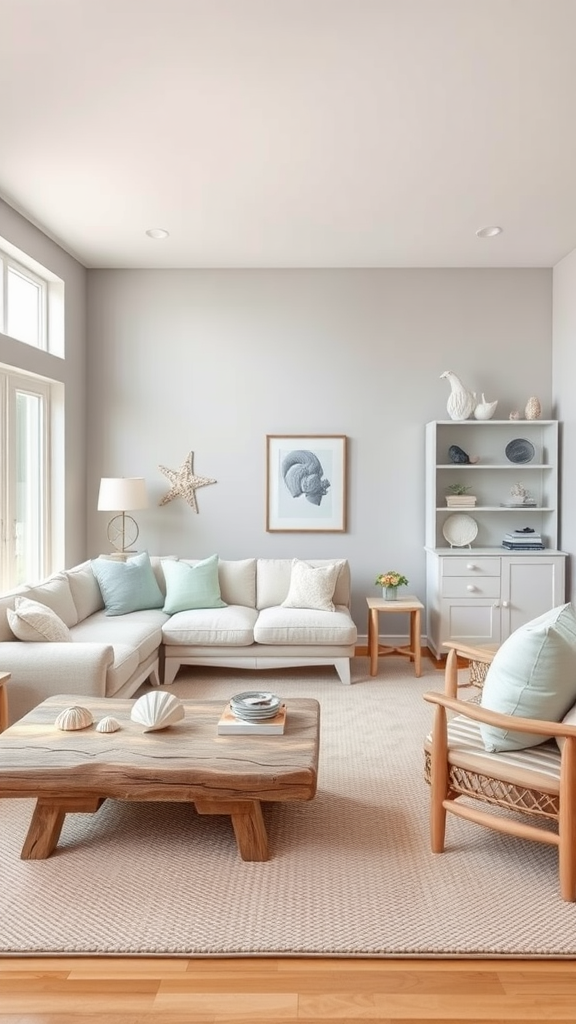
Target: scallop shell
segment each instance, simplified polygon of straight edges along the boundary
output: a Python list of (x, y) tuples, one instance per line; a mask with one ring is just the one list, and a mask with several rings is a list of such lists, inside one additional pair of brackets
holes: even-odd
[(525, 408), (525, 418), (529, 420), (534, 420), (539, 418), (541, 414), (541, 404), (539, 400), (535, 395), (529, 398)]
[(71, 706), (59, 713), (55, 721), (56, 727), (63, 731), (69, 731), (87, 728), (93, 723), (93, 715), (87, 708), (80, 706)]
[(102, 733), (112, 733), (119, 730), (121, 727), (117, 719), (112, 716), (106, 716), (100, 720), (96, 726), (96, 731)]
[(146, 694), (136, 700), (131, 712), (131, 719), (144, 726), (144, 732), (162, 729), (182, 719), (185, 713), (183, 705), (177, 697), (164, 691), (159, 691)]

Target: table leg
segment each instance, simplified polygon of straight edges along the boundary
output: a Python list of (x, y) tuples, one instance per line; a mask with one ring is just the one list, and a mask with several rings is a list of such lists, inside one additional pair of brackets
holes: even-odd
[(8, 709), (7, 688), (4, 684), (0, 684), (0, 733), (8, 727)]
[(21, 859), (44, 859), (50, 856), (57, 845), (65, 817), (67, 812), (84, 813), (95, 813), (104, 802), (104, 798), (97, 796), (89, 797), (78, 797), (72, 796), (55, 801), (49, 798), (38, 798), (35, 807), (27, 835), (21, 853)]
[(416, 677), (421, 677), (421, 612), (418, 608), (414, 613), (414, 624), (412, 642), (412, 648), (414, 652), (414, 657), (415, 673)]
[(249, 800), (195, 800), (197, 813), (204, 814), (230, 815), (238, 848), (241, 858), (246, 861), (266, 861), (268, 857), (268, 840), (260, 802)]
[(378, 668), (378, 656), (379, 622), (377, 609), (369, 608), (368, 633), (368, 639), (370, 659), (370, 676), (376, 676)]
[(52, 802), (38, 799), (34, 810), (29, 828), (21, 853), (21, 859), (44, 859), (50, 856), (57, 844), (65, 817), (65, 810)]

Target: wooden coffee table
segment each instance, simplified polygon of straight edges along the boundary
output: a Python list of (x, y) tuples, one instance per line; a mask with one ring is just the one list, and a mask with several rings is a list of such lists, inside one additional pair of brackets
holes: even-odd
[[(268, 841), (260, 803), (311, 800), (316, 793), (319, 744), (319, 703), (313, 699), (288, 699), (286, 729), (283, 735), (217, 735), (217, 723), (226, 701), (183, 700), (185, 718), (164, 730), (144, 733), (142, 727), (129, 719), (134, 700), (60, 695), (49, 698), (0, 735), (0, 798), (36, 797), (37, 802), (21, 854), (22, 859), (44, 859), (56, 848), (66, 813), (96, 812), (106, 798), (139, 801), (193, 802), (199, 814), (230, 815), (241, 859), (264, 862), (268, 857)], [(95, 724), (87, 729), (63, 733), (53, 725), (59, 712), (75, 703), (91, 709)], [(97, 733), (95, 723), (111, 714), (122, 724), (116, 733)]]

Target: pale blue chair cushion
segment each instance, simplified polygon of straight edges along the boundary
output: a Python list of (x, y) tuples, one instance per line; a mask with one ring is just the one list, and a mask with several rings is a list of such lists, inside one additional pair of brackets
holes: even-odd
[[(481, 706), (496, 712), (528, 718), (559, 722), (576, 700), (576, 615), (571, 603), (557, 607), (522, 626), (509, 636), (497, 651), (487, 673), (481, 699)], [(499, 729), (482, 723), (481, 733), (485, 749), (494, 752), (527, 748), (542, 743), (545, 737)]]

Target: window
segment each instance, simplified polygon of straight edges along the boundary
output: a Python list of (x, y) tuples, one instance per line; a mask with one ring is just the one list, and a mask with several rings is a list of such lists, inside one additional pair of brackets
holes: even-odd
[(63, 307), (64, 303), (64, 282), (58, 277), (4, 239), (0, 239), (0, 331), (14, 339), (63, 357), (64, 351)]
[(50, 527), (49, 458), (50, 388), (46, 382), (34, 377), (14, 374), (0, 370), (0, 513), (1, 535), (0, 560), (0, 584), (5, 590), (21, 583), (40, 580), (48, 572)]

